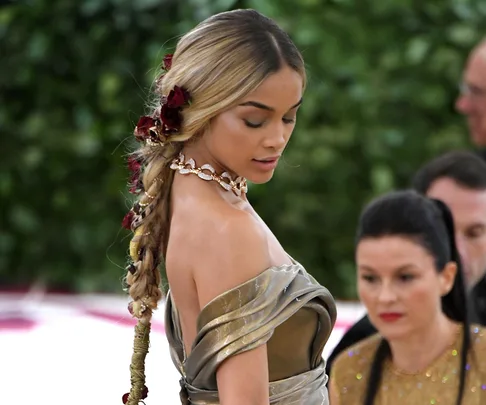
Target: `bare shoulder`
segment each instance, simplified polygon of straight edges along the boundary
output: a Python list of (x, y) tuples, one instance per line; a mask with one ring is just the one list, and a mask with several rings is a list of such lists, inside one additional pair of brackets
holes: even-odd
[[(199, 201), (197, 212), (187, 213), (190, 218), (186, 223), (185, 229), (174, 229), (175, 237), (178, 241), (179, 248), (178, 263), (184, 262), (183, 267), (189, 271), (195, 283), (200, 309), (215, 297), (249, 280), (271, 266), (267, 237), (263, 228), (250, 213), (234, 207), (222, 201)], [(171, 228), (171, 239), (173, 233)]]
[(267, 240), (264, 230), (249, 213), (230, 207), (221, 207), (214, 213), (212, 224), (205, 227), (206, 231), (202, 230), (203, 245), (193, 246), (197, 256), (197, 260), (193, 267), (193, 275), (198, 291), (199, 302), (201, 308), (214, 298), (219, 295), (253, 278), (271, 266)]

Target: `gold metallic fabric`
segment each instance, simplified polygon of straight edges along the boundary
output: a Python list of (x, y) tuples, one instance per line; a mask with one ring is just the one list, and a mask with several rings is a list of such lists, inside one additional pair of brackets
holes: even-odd
[(332, 296), (328, 290), (317, 283), (299, 263), (294, 264), (271, 267), (252, 279), (216, 297), (204, 307), (198, 317), (197, 334), (190, 355), (185, 358), (179, 315), (169, 292), (166, 305), (165, 322), (172, 360), (181, 374), (181, 400), (182, 404), (211, 405), (219, 404), (216, 377), (217, 368), (227, 358), (252, 349), (267, 343), (268, 361), (270, 379), (269, 386), (270, 404), (287, 405), (328, 405), (327, 380), (322, 352), (336, 320), (336, 307)]
[[(390, 358), (386, 359), (383, 365), (381, 382), (374, 401), (374, 405), (456, 405), (460, 376), (460, 367), (463, 333), (463, 329), (462, 325), (452, 346), (448, 349), (425, 370), (413, 374), (405, 373), (395, 369)], [(330, 385), (331, 389), (337, 393), (339, 398), (338, 402), (330, 405), (362, 405), (367, 387), (370, 368), (381, 337), (377, 334), (351, 347), (337, 357), (332, 367)], [(466, 379), (463, 398), (461, 404), (468, 405), (486, 405), (486, 329), (474, 324), (471, 328), (471, 348), (466, 367)]]

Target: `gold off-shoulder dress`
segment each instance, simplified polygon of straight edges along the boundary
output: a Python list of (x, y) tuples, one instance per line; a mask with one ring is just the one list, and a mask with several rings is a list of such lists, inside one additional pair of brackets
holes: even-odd
[(203, 308), (198, 318), (196, 338), (189, 356), (185, 356), (182, 334), (177, 309), (168, 293), (165, 314), (166, 332), (173, 361), (181, 375), (181, 400), (182, 404), (207, 405), (219, 405), (216, 377), (216, 369), (227, 358), (252, 349), (266, 343), (268, 354), (270, 404), (287, 405), (325, 405), (329, 403), (326, 385), (328, 377), (325, 372), (325, 362), (322, 357), (323, 348), (329, 337), (336, 319), (336, 308), (334, 300), (329, 291), (323, 287), (298, 263), (271, 267), (252, 279), (216, 297)]
[[(463, 334), (463, 327), (458, 324), (458, 332), (452, 345), (423, 371), (412, 374), (402, 372), (394, 367), (390, 358), (386, 359), (383, 365), (381, 381), (373, 405), (456, 405), (460, 378), (460, 368)], [(338, 356), (333, 364), (331, 373), (330, 388), (337, 397), (337, 403), (332, 405), (362, 405), (366, 393), (369, 379), (369, 374), (376, 350), (381, 340), (380, 335), (376, 334), (352, 346)], [(486, 405), (486, 330), (478, 325), (472, 325), (471, 330), (471, 346), (466, 367), (466, 377), (462, 405)]]

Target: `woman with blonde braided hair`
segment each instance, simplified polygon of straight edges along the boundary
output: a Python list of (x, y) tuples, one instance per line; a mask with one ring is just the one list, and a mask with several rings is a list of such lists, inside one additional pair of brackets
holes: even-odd
[(133, 172), (130, 191), (138, 195), (138, 200), (124, 219), (123, 225), (134, 232), (130, 247), (131, 262), (127, 268), (126, 284), (132, 300), (128, 310), (139, 320), (135, 330), (134, 352), (131, 365), (131, 391), (123, 396), (123, 402), (129, 405), (141, 404), (149, 392), (145, 384), (144, 362), (148, 349), (151, 316), (161, 298), (159, 264), (165, 265), (169, 286), (165, 308), (166, 331), (173, 361), (181, 375), (181, 403), (186, 404), (328, 404), (325, 368), (322, 352), (336, 319), (335, 303), (329, 291), (317, 283), (302, 266), (288, 255), (248, 201), (246, 181), (264, 183), (270, 180), (294, 128), (306, 81), (304, 63), (300, 54), (286, 33), (271, 20), (253, 10), (236, 10), (209, 17), (180, 39), (173, 55), (167, 55), (155, 86), (156, 102), (152, 113), (139, 119), (134, 135), (143, 146), (130, 157), (129, 165)]

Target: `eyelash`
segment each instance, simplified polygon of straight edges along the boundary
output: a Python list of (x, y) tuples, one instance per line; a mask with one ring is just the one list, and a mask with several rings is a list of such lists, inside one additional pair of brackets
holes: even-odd
[[(413, 275), (409, 274), (403, 274), (399, 276), (400, 281), (404, 282), (408, 282), (412, 281), (415, 277)], [(372, 283), (376, 281), (376, 277), (371, 275), (362, 275), (361, 278), (365, 281), (369, 283)]]
[(254, 124), (246, 120), (244, 120), (246, 126), (250, 128), (257, 129), (255, 128), (260, 128), (262, 125), (262, 123), (256, 124)]
[(369, 275), (365, 275), (361, 276), (362, 279), (369, 283), (373, 283), (376, 279), (376, 277)]
[[(247, 126), (250, 128), (256, 129), (262, 127), (263, 123), (255, 124), (252, 123), (246, 120), (244, 120), (246, 126)], [(295, 119), (292, 119), (282, 118), (282, 121), (286, 124), (291, 124), (295, 123)]]
[(410, 274), (404, 274), (400, 275), (400, 280), (404, 282), (408, 282), (414, 279), (414, 276)]

